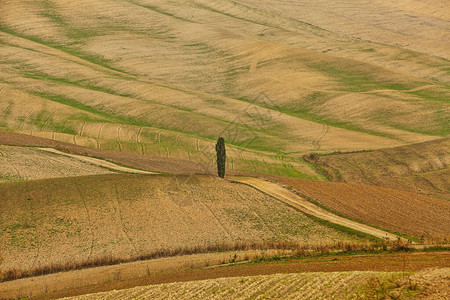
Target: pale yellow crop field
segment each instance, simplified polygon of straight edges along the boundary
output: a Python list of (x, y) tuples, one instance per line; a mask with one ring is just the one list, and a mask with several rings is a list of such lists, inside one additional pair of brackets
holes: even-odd
[(449, 281), (448, 275), (449, 269), (443, 269), (422, 271), (411, 276), (396, 272), (330, 272), (283, 274), (225, 278), (197, 281), (153, 285), (66, 298), (65, 299), (177, 299), (308, 299), (378, 299), (382, 297), (400, 299), (407, 299), (418, 295), (424, 297), (428, 296), (432, 299), (443, 299), (450, 294), (447, 285)]
[(448, 21), (444, 12), (450, 6), (444, 1), (431, 2), (374, 0), (364, 4), (352, 0), (330, 4), (326, 1), (205, 1), (85, 0), (73, 2), (60, 0), (34, 1), (6, 0), (0, 6), (0, 127), (91, 147), (175, 158), (213, 165), (214, 141), (223, 135), (228, 144), (228, 168), (240, 171), (317, 178), (321, 177), (300, 158), (302, 154), (313, 151), (377, 149), (436, 139), (448, 135), (449, 62)]

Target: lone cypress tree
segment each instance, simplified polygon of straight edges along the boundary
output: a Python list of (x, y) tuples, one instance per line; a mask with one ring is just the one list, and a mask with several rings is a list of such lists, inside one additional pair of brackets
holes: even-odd
[(217, 159), (218, 175), (220, 178), (224, 178), (225, 172), (226, 154), (224, 138), (223, 137), (219, 137), (217, 142), (216, 145)]

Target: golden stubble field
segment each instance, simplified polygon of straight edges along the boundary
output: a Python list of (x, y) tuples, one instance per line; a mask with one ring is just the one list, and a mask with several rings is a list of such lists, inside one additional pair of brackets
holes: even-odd
[(248, 243), (250, 249), (252, 243), (275, 242), (291, 242), (310, 245), (335, 244), (341, 242), (367, 243), (366, 239), (333, 229), (315, 221), (294, 209), (248, 186), (205, 176), (139, 175), (114, 174), (5, 183), (0, 184), (0, 234), (2, 262), (1, 269), (31, 270), (53, 265), (75, 264), (102, 258), (130, 259), (158, 252), (165, 253), (178, 249), (186, 249), (185, 253), (220, 248), (224, 245), (231, 247), (236, 243)]
[[(115, 1), (111, 0), (70, 2), (61, 0), (41, 1), (4, 0), (0, 9), (0, 112), (0, 126), (12, 130), (96, 148), (184, 159), (207, 164), (213, 164), (213, 142), (221, 134), (229, 143), (229, 168), (241, 171), (316, 178), (321, 177), (300, 159), (303, 153), (314, 151), (377, 149), (436, 139), (448, 135), (448, 56), (445, 50), (446, 19), (440, 13), (449, 4), (433, 2), (425, 11), (417, 1), (395, 3), (387, 1), (370, 1), (370, 5), (349, 1), (339, 3), (282, 1), (271, 4), (266, 1)], [(357, 17), (352, 23), (348, 21), (349, 14)], [(333, 18), (323, 16), (333, 11)]]
[(139, 287), (134, 288), (65, 298), (63, 299), (150, 299), (235, 299), (352, 299), (380, 299), (380, 297), (403, 299), (415, 297), (430, 299), (443, 299), (450, 295), (448, 286), (449, 280), (448, 274), (449, 268), (429, 270), (422, 271), (412, 275), (399, 272), (327, 272), (265, 275), (256, 276), (224, 278), (187, 282), (163, 284)]

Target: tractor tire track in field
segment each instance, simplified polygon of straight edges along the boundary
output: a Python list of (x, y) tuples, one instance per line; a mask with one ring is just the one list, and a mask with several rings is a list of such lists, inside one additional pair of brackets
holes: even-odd
[(86, 214), (88, 223), (88, 225), (91, 235), (91, 244), (88, 256), (87, 256), (86, 260), (88, 260), (91, 258), (95, 241), (95, 236), (93, 228), (90, 214), (89, 210), (87, 206), (86, 200), (80, 188), (76, 182), (74, 182), (74, 185), (82, 200), (84, 209), (85, 209)]
[(41, 126), (40, 131), (43, 131), (44, 129), (44, 128), (49, 121), (55, 114), (57, 112), (54, 112), (50, 114), (45, 120)]
[[(306, 213), (315, 217), (343, 226), (383, 239), (394, 241), (400, 240), (400, 237), (391, 233), (363, 224), (338, 216), (321, 208), (284, 188), (274, 183), (269, 182), (259, 178), (249, 177), (242, 177), (234, 176), (226, 178), (229, 180), (235, 182), (246, 184), (271, 196)], [(406, 240), (402, 239), (403, 241), (407, 242)]]
[(85, 128), (86, 122), (83, 122), (82, 126), (79, 133), (80, 136), (83, 136), (84, 126)]
[(229, 238), (233, 239), (233, 235), (231, 233), (222, 223), (211, 208), (203, 201), (200, 200), (201, 204), (208, 210), (216, 221), (224, 231), (229, 237)]
[(122, 146), (120, 142), (120, 132), (122, 128), (123, 126), (124, 128), (124, 124), (123, 124), (118, 128), (117, 133), (117, 139), (116, 141), (118, 145), (120, 153), (121, 151), (122, 153)]
[(104, 123), (100, 126), (99, 131), (97, 135), (96, 143), (97, 145), (97, 149), (100, 149), (100, 142), (101, 134), (103, 129), (106, 124), (107, 123)]
[(312, 145), (315, 147), (314, 150), (315, 151), (316, 151), (320, 150), (321, 146), (320, 143), (323, 138), (329, 133), (329, 125), (323, 124), (322, 127), (321, 133), (312, 141)]
[(27, 115), (25, 118), (23, 118), (17, 127), (17, 130), (20, 130), (20, 128), (23, 124), (26, 121), (24, 120), (30, 119), (34, 111), (37, 106), (38, 105), (34, 106), (31, 110)]
[(128, 240), (130, 244), (134, 249), (137, 255), (139, 253), (137, 248), (135, 244), (130, 237), (128, 233), (128, 230), (126, 229), (124, 224), (122, 211), (119, 199), (119, 194), (117, 185), (115, 185), (115, 196), (117, 207), (117, 209), (119, 213), (119, 217), (121, 229), (124, 234)]
[(140, 145), (141, 149), (141, 154), (144, 155), (145, 155), (145, 146), (143, 142), (141, 142), (141, 135), (143, 128), (144, 127), (140, 127), (136, 136), (136, 142)]

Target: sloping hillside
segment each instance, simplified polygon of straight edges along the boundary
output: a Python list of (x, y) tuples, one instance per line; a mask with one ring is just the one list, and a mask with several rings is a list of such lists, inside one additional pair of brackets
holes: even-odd
[(311, 161), (319, 167), (330, 180), (367, 184), (388, 187), (441, 198), (450, 200), (450, 167), (450, 139), (439, 140), (383, 150), (356, 153), (324, 155), (325, 156), (313, 156)]
[(221, 245), (232, 245), (238, 242), (251, 244), (266, 241), (287, 241), (312, 244), (319, 243), (335, 243), (341, 241), (365, 241), (357, 237), (335, 230), (313, 220), (294, 209), (250, 187), (206, 176), (139, 175), (114, 175), (103, 175), (4, 183), (0, 184), (0, 252), (4, 259), (0, 266), (4, 271), (10, 268), (21, 269), (37, 268), (49, 265), (81, 262), (103, 257), (122, 258), (127, 259), (159, 251), (168, 252), (178, 249), (205, 251), (210, 247), (220, 249)]
[[(0, 8), (0, 127), (91, 147), (187, 160), (209, 165), (213, 163), (214, 140), (223, 135), (229, 145), (229, 169), (248, 172), (320, 178), (301, 158), (302, 154), (312, 151), (377, 149), (430, 140), (448, 135), (449, 64), (446, 53), (445, 35), (448, 25), (439, 13), (405, 8), (405, 1), (398, 5), (387, 1), (373, 1), (363, 7), (352, 0), (330, 5), (320, 0), (313, 5), (295, 1), (276, 1), (275, 6), (266, 1), (209, 1), (87, 0), (72, 2), (61, 0), (32, 1), (6, 0)], [(393, 22), (374, 20), (379, 13)], [(413, 31), (391, 34), (399, 27)], [(347, 20), (348, 14), (358, 16), (354, 23)], [(407, 45), (412, 36), (419, 42)], [(334, 11), (333, 18), (322, 17)]]

